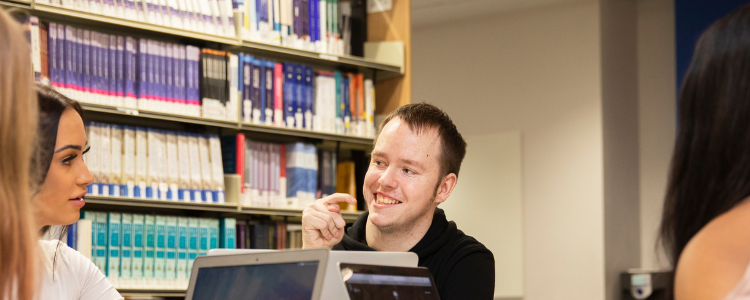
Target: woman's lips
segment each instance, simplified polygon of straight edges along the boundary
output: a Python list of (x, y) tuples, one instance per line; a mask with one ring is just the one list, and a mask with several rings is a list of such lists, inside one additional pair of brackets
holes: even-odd
[(79, 197), (74, 199), (69, 199), (69, 203), (74, 204), (72, 205), (79, 207), (77, 208), (82, 208), (85, 204), (83, 197)]

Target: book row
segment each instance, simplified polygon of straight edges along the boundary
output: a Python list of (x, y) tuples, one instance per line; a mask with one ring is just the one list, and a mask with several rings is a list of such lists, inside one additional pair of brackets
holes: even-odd
[[(337, 163), (337, 154), (332, 150), (318, 149), (313, 145), (301, 143), (285, 144), (264, 143), (247, 139), (244, 134), (224, 136), (167, 131), (150, 128), (125, 126), (89, 121), (86, 126), (89, 145), (93, 148), (84, 155), (87, 166), (96, 180), (88, 187), (89, 195), (97, 195), (172, 201), (204, 203), (239, 203), (243, 206), (253, 207), (301, 209), (317, 199), (340, 191), (356, 195), (352, 161)], [(224, 174), (238, 174), (240, 178), (236, 199), (227, 199)], [(344, 177), (337, 179), (338, 172)], [(337, 190), (338, 181), (341, 189)]]
[(237, 17), (240, 34), (243, 39), (311, 51), (336, 55), (349, 55), (364, 56), (363, 52), (364, 42), (366, 38), (366, 17), (364, 1), (316, 0), (233, 0), (233, 7)]
[(320, 172), (322, 160), (319, 160), (319, 153), (335, 157), (335, 153), (330, 150), (318, 149), (313, 145), (301, 143), (285, 144), (264, 143), (247, 139), (244, 134), (221, 137), (225, 173), (239, 175), (241, 184), (239, 193), (240, 197), (239, 202), (242, 206), (257, 207), (288, 208), (297, 208), (302, 209), (335, 187), (335, 178), (329, 179), (336, 174), (327, 174), (328, 178), (320, 178), (325, 174)]
[(103, 272), (116, 288), (185, 288), (189, 279), (193, 263), (196, 257), (206, 255), (211, 249), (236, 247), (236, 219), (215, 219), (122, 213), (83, 211), (81, 220), (71, 227), (66, 238), (67, 244), (89, 258)]
[(88, 186), (88, 194), (97, 195), (191, 202), (225, 203), (225, 193), (220, 141), (218, 135), (205, 135), (166, 131), (148, 128), (124, 126), (92, 122), (88, 122), (86, 126), (89, 144), (93, 149), (84, 155), (86, 164), (95, 179), (94, 183)]
[(238, 37), (247, 40), (337, 55), (352, 55), (363, 56), (363, 44), (366, 37), (366, 15), (363, 1), (318, 0), (38, 0), (37, 3), (50, 4), (96, 14), (208, 34), (231, 37)]
[(322, 71), (314, 71), (312, 67), (295, 63), (270, 61), (247, 55), (161, 42), (152, 40), (105, 34), (56, 23), (40, 24), (33, 16), (31, 22), (32, 58), (35, 75), (38, 81), (46, 82), (68, 97), (82, 102), (189, 116), (307, 130), (372, 138), (375, 132), (374, 117), (374, 87), (371, 79), (365, 79), (362, 74)]
[(67, 8), (84, 11), (105, 16), (126, 19), (163, 26), (221, 36), (236, 37), (236, 33), (233, 6), (231, 0), (36, 0), (37, 3), (57, 5)]
[(70, 247), (77, 250), (90, 259), (103, 272), (116, 288), (166, 289), (186, 289), (194, 261), (197, 257), (207, 255), (211, 249), (286, 249), (301, 248), (301, 226), (297, 224), (288, 224), (281, 222), (263, 222), (239, 220), (232, 218), (219, 219), (124, 213), (83, 211), (81, 220), (70, 226), (67, 236), (62, 239)]

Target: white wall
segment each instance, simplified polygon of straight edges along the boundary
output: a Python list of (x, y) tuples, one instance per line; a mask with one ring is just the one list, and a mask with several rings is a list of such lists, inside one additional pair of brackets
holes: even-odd
[[(462, 134), (469, 136), (517, 131), (522, 134), (523, 188), (523, 238), (524, 274), (502, 274), (510, 270), (495, 270), (502, 276), (524, 276), (524, 299), (604, 299), (603, 146), (600, 63), (599, 6), (597, 1), (583, 1), (575, 3), (508, 13), (482, 19), (426, 28), (414, 28), (412, 37), (413, 53), (413, 102), (426, 101), (440, 106), (452, 116)], [(490, 234), (496, 229), (487, 226), (484, 233), (466, 232), (471, 235)], [(450, 197), (452, 203), (471, 200)]]
[(641, 267), (652, 269), (668, 268), (669, 264), (661, 251), (657, 252), (655, 246), (665, 193), (667, 178), (676, 132), (676, 100), (677, 94), (675, 53), (674, 0), (650, 0), (638, 2), (638, 47), (640, 154), (640, 186), (641, 252)]
[(467, 232), (481, 242), (493, 252), (496, 269), (502, 271), (495, 274), (495, 297), (512, 298), (519, 298), (523, 296), (523, 262), (522, 173), (521, 136), (519, 132), (498, 133), (469, 135), (463, 136), (469, 146), (459, 174), (459, 182), (449, 200), (440, 205), (461, 230)]

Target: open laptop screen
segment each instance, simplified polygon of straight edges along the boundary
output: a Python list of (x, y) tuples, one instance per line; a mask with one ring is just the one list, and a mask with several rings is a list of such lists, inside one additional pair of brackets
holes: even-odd
[(439, 296), (430, 273), (426, 268), (421, 268), (367, 265), (359, 264), (340, 263), (340, 267), (341, 275), (351, 300), (388, 299), (392, 299), (401, 300), (405, 299), (414, 300), (439, 300)]
[(254, 299), (308, 300), (312, 298), (319, 261), (303, 261), (305, 262), (282, 263), (250, 265), (241, 265), (199, 268), (195, 283), (193, 299), (215, 299), (219, 300)]

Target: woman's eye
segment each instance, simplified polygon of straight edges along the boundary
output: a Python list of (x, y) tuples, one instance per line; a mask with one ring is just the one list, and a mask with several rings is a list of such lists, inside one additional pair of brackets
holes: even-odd
[(73, 160), (78, 156), (76, 155), (73, 155), (66, 157), (60, 162), (64, 165), (70, 165)]

